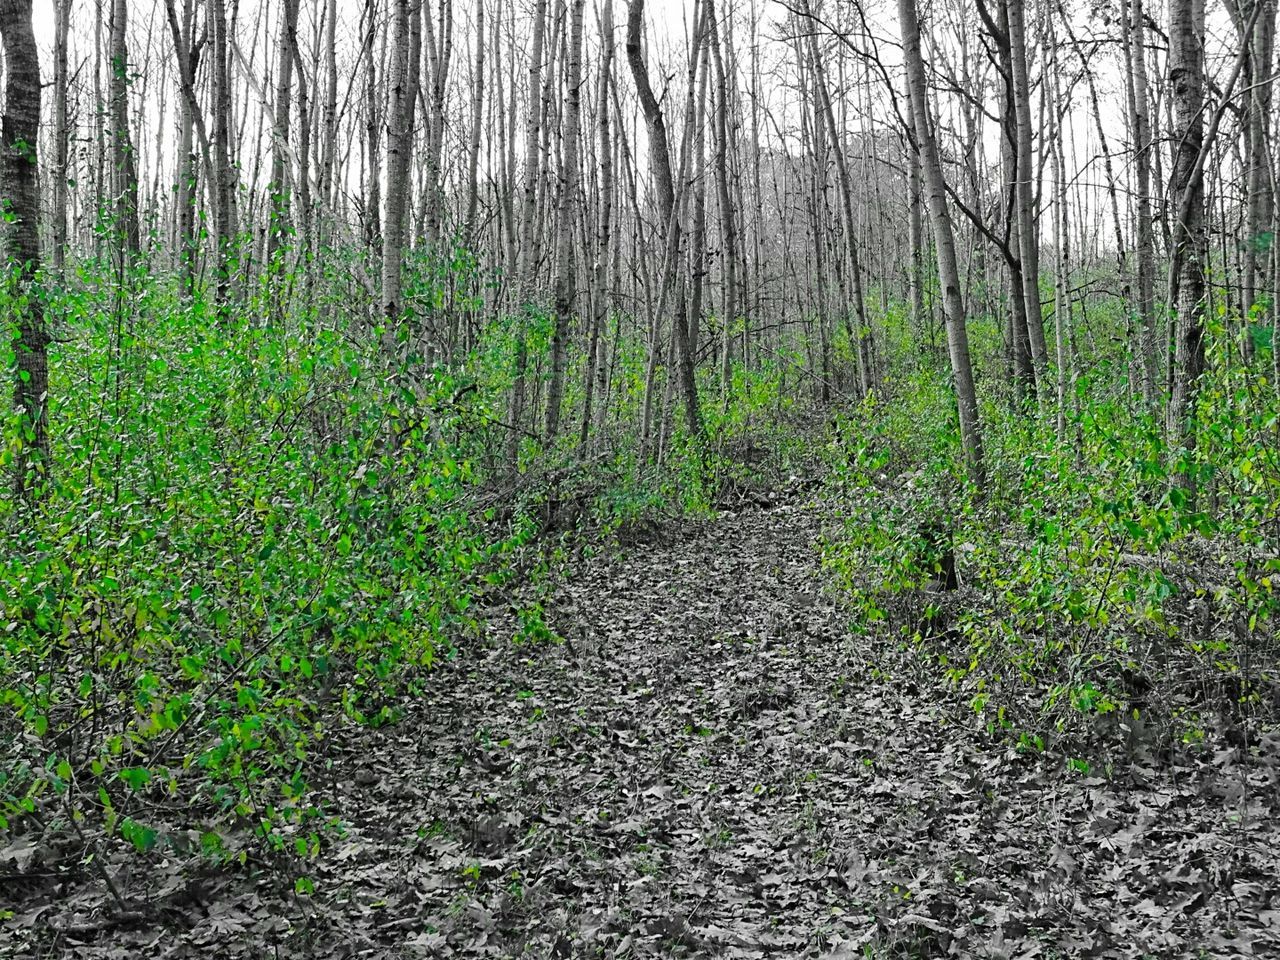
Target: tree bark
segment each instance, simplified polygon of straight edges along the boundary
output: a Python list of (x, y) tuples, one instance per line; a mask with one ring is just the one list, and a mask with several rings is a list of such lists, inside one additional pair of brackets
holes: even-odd
[(721, 403), (726, 409), (731, 399), (732, 383), (731, 369), (733, 346), (733, 332), (739, 312), (740, 297), (737, 274), (739, 251), (737, 220), (731, 199), (728, 168), (729, 139), (728, 134), (729, 112), (728, 84), (717, 19), (713, 0), (706, 0), (711, 49), (716, 71), (714, 132), (715, 148), (713, 163), (723, 250), (722, 262), (723, 288), (721, 315), (722, 334), (721, 345)]
[(231, 124), (232, 96), (225, 0), (210, 0), (209, 15), (212, 27), (213, 87), (213, 159), (217, 200), (214, 205), (216, 265), (216, 299), (220, 314), (224, 315), (234, 292), (235, 263), (237, 242), (236, 173), (232, 163)]
[(483, 126), (485, 47), (484, 27), (485, 19), (485, 9), (484, 0), (477, 0), (475, 27), (476, 41), (471, 97), (472, 110), (470, 136), (467, 164), (467, 184), (466, 207), (463, 224), (462, 242), (465, 249), (472, 250), (475, 240), (476, 219), (478, 203), (478, 168)]
[[(678, 284), (681, 211), (677, 210), (670, 150), (664, 113), (653, 91), (644, 59), (642, 39), (644, 0), (631, 0), (628, 16), (627, 56), (649, 133), (650, 163), (658, 189), (660, 218), (665, 224), (665, 242), (663, 291), (659, 298), (659, 320), (668, 295)], [(701, 421), (686, 319), (682, 308), (676, 308), (672, 317), (678, 372), (688, 428), (691, 435), (701, 434)], [(686, 139), (691, 132), (698, 56), (703, 36), (703, 11), (699, 5), (694, 14), (694, 41), (690, 56), (689, 84), (686, 107)], [(651, 427), (651, 390), (646, 389), (645, 414), (640, 444), (647, 450)], [(656, 336), (651, 344), (651, 365), (663, 346)], [(689, 151), (685, 149), (681, 165), (686, 165)]]
[[(534, 236), (540, 168), (539, 143), (542, 119), (541, 76), (548, 0), (536, 0), (533, 39), (529, 59), (528, 105), (525, 133), (524, 187), (515, 254), (519, 259), (518, 293), (514, 319), (515, 331), (513, 384), (510, 399), (508, 419), (507, 467), (509, 475), (514, 479), (518, 473), (520, 445), (524, 415), (528, 352), (526, 329), (527, 316), (536, 308), (533, 301), (536, 275), (537, 254)], [(513, 100), (511, 107), (513, 114), (516, 108)]]
[(825, 125), (838, 170), (845, 235), (849, 280), (857, 326), (856, 330), (849, 321), (848, 307), (844, 311), (851, 347), (856, 350), (859, 392), (866, 397), (874, 387), (870, 344), (869, 323), (865, 307), (861, 264), (858, 249), (857, 224), (854, 215), (852, 180), (842, 139), (836, 123), (816, 35), (810, 32), (810, 53), (813, 63), (819, 111)]
[(402, 269), (408, 231), (407, 224), (410, 184), (409, 177), (419, 74), (419, 57), (421, 0), (394, 0), (394, 36), (391, 57), (390, 100), (387, 119), (386, 196), (383, 222), (382, 267), (382, 315), (384, 324), (383, 343), (385, 352), (392, 357), (399, 353), (404, 315)]
[(296, 32), (299, 0), (282, 0), (276, 66), (277, 72), (272, 137), (273, 144), (271, 178), (268, 189), (271, 199), (271, 209), (265, 256), (268, 270), (278, 272), (281, 265), (275, 263), (276, 256), (289, 229), (290, 204), (288, 176), (290, 167), (290, 127), (294, 41)]
[(1033, 171), (1033, 145), (1024, 4), (1018, 0), (1004, 0), (1007, 8), (1009, 40), (1012, 63), (1013, 97), (1016, 122), (1017, 193), (1017, 213), (1023, 294), (1032, 363), (1038, 388), (1042, 388), (1047, 374), (1047, 352), (1039, 294), (1039, 249), (1035, 210), (1035, 183)]
[(117, 234), (122, 254), (132, 263), (140, 255), (141, 239), (138, 206), (138, 183), (136, 157), (129, 126), (128, 108), (129, 68), (127, 49), (127, 16), (128, 0), (112, 0), (110, 27), (111, 73), (109, 88), (110, 102), (110, 127), (112, 166), (112, 180)]
[(981, 493), (986, 483), (982, 440), (973, 379), (965, 314), (956, 255), (953, 227), (946, 197), (946, 187), (939, 153), (928, 110), (928, 89), (921, 48), (918, 18), (915, 0), (898, 0), (898, 6), (908, 87), (912, 105), (915, 137), (926, 187), (943, 297), (948, 343), (957, 400), (961, 441), (969, 479)]
[(592, 295), (593, 315), (588, 356), (583, 416), (579, 439), (580, 448), (586, 450), (592, 426), (598, 431), (603, 425), (603, 415), (606, 409), (607, 367), (601, 355), (601, 336), (610, 311), (609, 265), (613, 244), (613, 206), (614, 182), (613, 144), (610, 129), (610, 88), (614, 53), (613, 30), (613, 0), (604, 0), (601, 27), (601, 63), (597, 80), (596, 103), (599, 142), (600, 186), (601, 202), (595, 261), (592, 272)]
[(35, 286), (41, 263), (38, 225), (40, 205), (37, 158), (41, 102), (38, 52), (33, 29), (31, 0), (0, 0), (0, 40), (3, 44), (6, 70), (5, 111), (0, 126), (0, 185), (5, 215), (3, 226), (6, 259), (16, 287), (13, 303), (17, 310), (16, 373), (14, 401), (21, 418), (14, 468), (14, 486), (17, 499), (31, 503), (47, 496), (51, 468), (48, 420), (48, 340), (40, 292)]
[(54, 109), (54, 140), (51, 245), (52, 268), (60, 280), (64, 274), (67, 245), (67, 222), (70, 126), (68, 115), (68, 52), (71, 0), (55, 0), (54, 73), (53, 105)]
[[(1204, 142), (1204, 8), (1201, 0), (1169, 0), (1169, 68), (1175, 123), (1173, 142), (1175, 151), (1169, 191), (1177, 209), (1173, 227), (1170, 304), (1176, 306), (1173, 366), (1168, 414), (1169, 442), (1193, 450), (1196, 442), (1193, 413), (1196, 385), (1205, 367), (1204, 328), (1207, 244), (1204, 221), (1204, 191), (1200, 155)], [(1194, 487), (1191, 477), (1183, 471), (1179, 481), (1188, 488)]]
[(566, 346), (570, 323), (576, 307), (575, 276), (572, 259), (573, 205), (576, 199), (579, 177), (579, 136), (581, 103), (582, 65), (581, 61), (584, 0), (572, 0), (569, 44), (566, 52), (567, 66), (565, 78), (567, 100), (564, 124), (556, 256), (556, 278), (554, 300), (555, 317), (551, 343), (551, 374), (548, 389), (545, 432), (548, 445), (554, 444), (559, 432), (565, 378)]

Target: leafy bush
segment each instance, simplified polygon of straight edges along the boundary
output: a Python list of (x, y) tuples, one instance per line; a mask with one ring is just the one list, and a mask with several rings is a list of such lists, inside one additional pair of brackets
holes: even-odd
[[(1077, 415), (1060, 438), (1050, 421), (987, 386), (981, 399), (990, 480), (984, 497), (967, 485), (957, 466), (961, 463), (948, 378), (927, 361), (900, 370), (888, 402), (868, 401), (844, 420), (830, 454), (833, 488), (845, 520), (826, 548), (827, 561), (865, 630), (884, 623), (971, 694), (973, 707), (995, 728), (1010, 727), (1038, 746), (1059, 732), (1131, 737), (1149, 711), (1185, 738), (1196, 739), (1209, 721), (1238, 723), (1270, 705), (1275, 693), (1276, 580), (1280, 572), (1276, 520), (1280, 499), (1274, 450), (1280, 402), (1262, 371), (1226, 362), (1225, 332), (1218, 330), (1199, 404), (1196, 451), (1169, 451), (1156, 420), (1123, 390), (1108, 391), (1109, 380), (1079, 380)], [(941, 577), (943, 559), (960, 567), (960, 590), (946, 591)], [(1193, 498), (1178, 477), (1194, 475), (1201, 495)], [(1099, 378), (1107, 371), (1102, 360), (1090, 368)]]

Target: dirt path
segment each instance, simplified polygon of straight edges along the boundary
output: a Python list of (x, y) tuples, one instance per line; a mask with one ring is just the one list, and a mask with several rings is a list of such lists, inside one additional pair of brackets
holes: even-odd
[(224, 890), (162, 940), (145, 937), (166, 955), (357, 957), (842, 957), (887, 956), (1079, 957), (1280, 956), (1275, 767), (1257, 763), (1228, 775), (1210, 763), (1125, 771), (1112, 782), (1065, 773), (1060, 759), (1027, 758), (984, 740), (963, 698), (903, 673), (876, 679), (889, 660), (847, 634), (844, 615), (822, 591), (815, 546), (822, 510), (788, 501), (689, 527), (670, 539), (586, 561), (557, 593), (547, 620), (569, 643), (513, 646), (501, 634), (438, 671), (408, 717), (390, 730), (364, 732), (336, 755), (347, 835), (320, 855), (305, 925), (271, 876)]

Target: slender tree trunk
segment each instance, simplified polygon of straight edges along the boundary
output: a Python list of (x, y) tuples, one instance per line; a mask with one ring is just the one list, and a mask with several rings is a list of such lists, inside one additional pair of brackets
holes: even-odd
[(569, 328), (576, 304), (572, 248), (573, 205), (578, 190), (579, 168), (580, 89), (582, 82), (582, 65), (581, 61), (584, 0), (572, 0), (569, 44), (566, 52), (567, 66), (565, 79), (567, 96), (563, 138), (563, 156), (561, 166), (558, 230), (556, 249), (555, 317), (551, 345), (551, 372), (547, 401), (545, 432), (548, 445), (554, 444), (559, 432), (564, 389), (566, 350)]
[(958, 406), (961, 441), (970, 480), (979, 491), (985, 490), (985, 472), (982, 441), (972, 371), (965, 314), (956, 255), (953, 227), (946, 197), (946, 186), (939, 153), (929, 114), (927, 81), (921, 49), (919, 26), (915, 0), (897, 0), (903, 43), (903, 55), (914, 120), (914, 131), (927, 192), (943, 296), (948, 342)]
[[(1170, 189), (1177, 213), (1173, 227), (1173, 259), (1170, 281), (1170, 304), (1176, 305), (1174, 361), (1168, 417), (1169, 442), (1193, 450), (1196, 442), (1193, 415), (1196, 384), (1204, 369), (1204, 318), (1206, 302), (1206, 240), (1203, 178), (1198, 168), (1204, 140), (1204, 8), (1201, 0), (1169, 0), (1169, 70), (1175, 119), (1175, 152)], [(1179, 481), (1188, 488), (1195, 487), (1192, 478), (1184, 470)]]
[(1047, 352), (1039, 294), (1039, 249), (1035, 210), (1036, 191), (1033, 162), (1033, 143), (1024, 5), (1018, 0), (1004, 0), (1007, 6), (1009, 41), (1012, 63), (1014, 111), (1016, 120), (1017, 193), (1017, 214), (1023, 294), (1032, 363), (1037, 384), (1042, 387), (1047, 374)]
[(1155, 272), (1155, 247), (1151, 198), (1151, 164), (1153, 144), (1149, 120), (1149, 99), (1146, 70), (1145, 23), (1142, 0), (1122, 0), (1122, 14), (1127, 9), (1128, 17), (1121, 17), (1130, 84), (1127, 89), (1130, 124), (1134, 139), (1134, 173), (1136, 184), (1134, 203), (1136, 223), (1135, 246), (1137, 281), (1136, 307), (1139, 324), (1139, 341), (1137, 345), (1141, 364), (1143, 397), (1148, 408), (1153, 409), (1159, 394), (1154, 294)]
[[(520, 445), (524, 415), (528, 352), (526, 329), (527, 317), (537, 308), (533, 301), (536, 276), (537, 254), (534, 236), (540, 169), (539, 144), (542, 118), (541, 95), (542, 62), (545, 39), (548, 0), (536, 0), (533, 39), (529, 60), (528, 105), (525, 134), (524, 186), (518, 233), (519, 285), (516, 305), (513, 384), (510, 398), (507, 455), (507, 469), (513, 480), (518, 474)], [(513, 98), (511, 109), (516, 110)]]
[(601, 203), (595, 262), (592, 273), (592, 301), (594, 313), (590, 337), (583, 417), (579, 440), (580, 448), (586, 448), (593, 423), (597, 431), (603, 426), (603, 415), (606, 410), (607, 367), (601, 354), (601, 334), (609, 316), (610, 292), (610, 275), (609, 266), (613, 243), (613, 206), (614, 182), (613, 145), (610, 130), (610, 85), (614, 52), (613, 33), (613, 0), (604, 0), (601, 27), (601, 63), (597, 82), (596, 105), (599, 142)]
[[(664, 278), (659, 302), (658, 321), (665, 309), (667, 296), (678, 284), (681, 213), (677, 207), (666, 122), (662, 108), (653, 91), (644, 59), (642, 40), (644, 0), (631, 0), (628, 16), (627, 56), (649, 133), (650, 161), (658, 191), (660, 216), (665, 225)], [(673, 312), (673, 332), (687, 424), (691, 435), (701, 434), (701, 421), (686, 321), (682, 307)], [(685, 137), (691, 133), (696, 65), (703, 35), (702, 22), (703, 10), (699, 6), (694, 15), (694, 44), (690, 53), (689, 88), (687, 95)], [(652, 374), (647, 379), (645, 410), (642, 426), (641, 444), (647, 453), (651, 429)], [(662, 347), (661, 338), (653, 337), (651, 344), (651, 367)], [(681, 167), (686, 165), (689, 151), (685, 149)]]
[(126, 41), (128, 0), (112, 0), (110, 27), (111, 62), (110, 101), (112, 180), (116, 222), (115, 226), (122, 254), (132, 263), (140, 255), (141, 240), (138, 205), (138, 185), (136, 156), (130, 131), (128, 113), (129, 66)]
[(407, 216), (410, 200), (410, 174), (419, 70), (421, 0), (394, 0), (394, 38), (391, 53), (391, 83), (387, 122), (386, 194), (383, 224), (382, 265), (382, 315), (384, 324), (383, 345), (388, 357), (397, 355), (402, 335), (401, 326), (405, 312), (402, 294), (402, 268), (408, 233)]
[(714, 128), (715, 150), (713, 162), (723, 252), (722, 259), (723, 289), (721, 315), (722, 332), (721, 345), (721, 403), (726, 410), (731, 399), (732, 381), (731, 369), (733, 346), (733, 333), (739, 312), (738, 268), (739, 246), (735, 213), (731, 199), (727, 158), (729, 149), (728, 123), (730, 110), (727, 73), (721, 48), (720, 33), (713, 0), (706, 0), (712, 53), (716, 72)]
[[(294, 28), (290, 33), (290, 55), (293, 61), (296, 78), (298, 111), (297, 184), (297, 208), (299, 243), (299, 260), (304, 263), (314, 247), (314, 216), (315, 210), (311, 174), (312, 116), (309, 87), (296, 28), (297, 5), (301, 0), (294, 0)], [(305, 273), (305, 281), (308, 287), (313, 283), (313, 272), (307, 269)]]
[(67, 223), (70, 127), (68, 112), (68, 52), (71, 0), (55, 0), (54, 73), (53, 105), (54, 109), (54, 138), (51, 252), (53, 270), (60, 280), (64, 274), (67, 245)]
[(444, 195), (440, 181), (442, 152), (445, 127), (445, 106), (448, 74), (452, 57), (452, 0), (441, 0), (437, 21), (433, 21), (429, 3), (423, 17), (426, 27), (426, 49), (429, 66), (430, 111), (427, 135), (425, 166), (425, 185), (423, 198), (425, 239), (429, 248), (435, 252), (440, 242), (443, 225), (443, 211)]
[(703, 44), (694, 138), (694, 196), (688, 270), (692, 288), (688, 312), (688, 324), (690, 348), (696, 358), (698, 352), (704, 307), (704, 282), (707, 261), (706, 250), (706, 108), (709, 65), (709, 44)]
[(1006, 343), (1015, 395), (1019, 400), (1036, 396), (1037, 388), (1025, 295), (1019, 210), (1020, 171), (1019, 137), (1014, 66), (1009, 19), (1009, 3), (1004, 0), (999, 5), (996, 18), (991, 17), (983, 0), (979, 0), (979, 9), (989, 34), (997, 47), (1001, 86), (1000, 157), (1004, 184), (1001, 192), (1002, 210), (1006, 240), (1004, 246), (1008, 285)]
[(372, 252), (380, 254), (382, 243), (381, 206), (381, 178), (382, 170), (381, 147), (381, 115), (375, 44), (379, 5), (377, 0), (366, 0), (363, 14), (365, 31), (363, 52), (365, 67), (365, 135), (367, 183), (364, 200), (365, 217), (364, 221), (366, 245)]
[[(910, 260), (908, 270), (908, 281), (911, 315), (912, 336), (919, 340), (923, 340), (927, 326), (924, 294), (925, 276), (925, 240), (924, 229), (923, 176), (919, 152), (908, 144), (906, 155), (908, 174), (908, 236), (910, 251)], [(909, 96), (906, 103), (908, 124), (914, 127), (914, 115)]]
[(233, 280), (236, 270), (235, 260), (237, 247), (236, 174), (232, 163), (231, 130), (232, 98), (225, 0), (210, 0), (209, 14), (213, 37), (212, 47), (213, 67), (213, 157), (217, 200), (214, 206), (215, 223), (214, 236), (216, 255), (216, 294), (219, 311), (224, 312), (233, 296)]
[(326, 86), (323, 111), (323, 143), (321, 149), (319, 187), (322, 206), (330, 208), (334, 205), (334, 186), (337, 181), (336, 172), (338, 161), (337, 147), (339, 122), (338, 113), (338, 76), (336, 34), (336, 24), (338, 13), (338, 0), (327, 0), (325, 19), (325, 42), (324, 47), (326, 70)]
[(17, 289), (12, 303), (18, 305), (14, 404), (22, 418), (14, 467), (15, 492), (19, 500), (30, 502), (46, 497), (51, 466), (48, 421), (48, 344), (41, 299), (35, 284), (41, 265), (38, 225), (40, 207), (37, 155), (41, 100), (38, 52), (33, 30), (31, 0), (0, 0), (0, 40), (3, 44), (6, 76), (5, 111), (0, 126), (0, 196), (6, 216), (0, 221), (8, 270)]
[(485, 51), (485, 38), (484, 34), (485, 12), (484, 0), (477, 0), (475, 28), (476, 34), (476, 43), (471, 95), (472, 113), (467, 165), (467, 195), (462, 240), (464, 247), (472, 251), (475, 241), (475, 233), (478, 202), (478, 172), (483, 120)]
[[(270, 221), (268, 228), (265, 259), (269, 271), (278, 272), (281, 265), (275, 263), (277, 254), (289, 229), (290, 205), (288, 177), (290, 166), (290, 127), (292, 84), (293, 50), (299, 4), (299, 0), (282, 0), (276, 66), (277, 71), (272, 136), (273, 143), (271, 177), (268, 189), (271, 199)], [(277, 305), (272, 312), (279, 312)]]
[(1075, 370), (1069, 340), (1073, 335), (1071, 320), (1072, 311), (1069, 284), (1070, 263), (1067, 176), (1063, 143), (1062, 123), (1065, 112), (1060, 84), (1061, 66), (1057, 58), (1057, 44), (1051, 18), (1045, 37), (1046, 79), (1050, 84), (1050, 114), (1052, 121), (1049, 146), (1053, 182), (1054, 242), (1057, 258), (1054, 274), (1054, 309), (1056, 352), (1056, 430), (1059, 442), (1065, 441), (1069, 398), (1074, 396)]
[(184, 285), (189, 296), (195, 295), (199, 238), (196, 223), (197, 187), (196, 160), (192, 145), (192, 129), (202, 156), (206, 182), (216, 185), (211, 193), (212, 219), (216, 225), (222, 221), (217, 208), (219, 200), (211, 148), (202, 111), (196, 95), (194, 80), (199, 64), (199, 47), (192, 42), (195, 8), (193, 0), (185, 0), (182, 24), (178, 19), (174, 0), (166, 0), (166, 12), (177, 60), (183, 107), (181, 114), (182, 129), (180, 134), (179, 177), (177, 188), (177, 234), (182, 245), (181, 256)]
[(1246, 85), (1246, 227), (1244, 241), (1244, 305), (1247, 312), (1245, 332), (1246, 355), (1252, 356), (1252, 323), (1266, 324), (1268, 312), (1277, 309), (1266, 294), (1269, 278), (1268, 262), (1277, 240), (1271, 231), (1275, 203), (1270, 166), (1272, 123), (1273, 58), (1277, 11), (1277, 0), (1251, 0), (1251, 5), (1262, 5), (1252, 37), (1242, 36), (1242, 43), (1251, 43), (1250, 56), (1251, 74)]

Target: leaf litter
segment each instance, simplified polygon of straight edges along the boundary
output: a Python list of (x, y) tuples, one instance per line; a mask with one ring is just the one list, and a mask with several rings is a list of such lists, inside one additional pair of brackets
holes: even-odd
[(27, 835), (0, 849), (0, 907), (10, 912), (0, 939), (0, 956), (153, 957), (980, 957), (1280, 957), (1280, 836), (1276, 786), (1280, 736), (1118, 764), (1105, 776), (1068, 770), (1060, 756), (1021, 753), (985, 732), (960, 690), (906, 678), (891, 643), (848, 631), (849, 615), (826, 590), (815, 546), (827, 512), (798, 496), (780, 496), (583, 560), (556, 588), (545, 615), (562, 642), (516, 645), (510, 607), (494, 608), (485, 641), (435, 670), (394, 727), (335, 729), (323, 774), (338, 827), (304, 867), (312, 892), (299, 894), (287, 871), (257, 858), (223, 868), (172, 850), (147, 860), (103, 843), (108, 872), (142, 913), (119, 914), (95, 871), (62, 862)]

